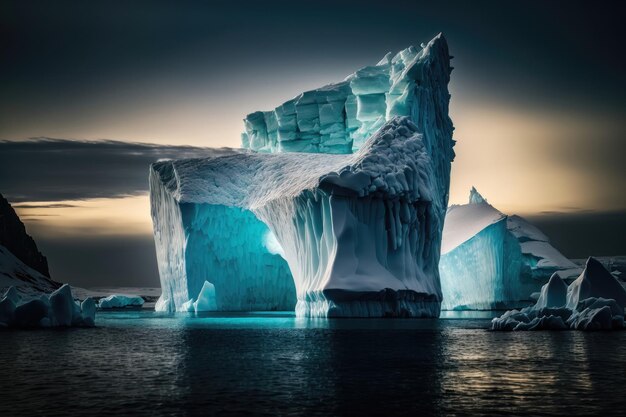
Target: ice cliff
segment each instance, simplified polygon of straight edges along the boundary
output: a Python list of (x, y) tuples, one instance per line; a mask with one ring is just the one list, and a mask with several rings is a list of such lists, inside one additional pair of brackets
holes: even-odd
[(441, 282), (444, 300), (443, 309), (490, 309), (518, 305), (530, 300), (529, 295), (540, 290), (554, 272), (558, 272), (561, 277), (568, 280), (576, 277), (581, 271), (579, 267), (565, 257), (549, 243), (549, 239), (540, 231), (521, 217), (515, 215), (507, 216), (492, 206), (473, 188), (470, 193), (469, 203), (465, 205), (454, 205), (448, 208), (443, 232), (442, 251), (440, 263)]
[(453, 156), (452, 124), (448, 116), (449, 55), (445, 39), (440, 35), (421, 48), (412, 47), (356, 72), (344, 81), (304, 93), (269, 112), (256, 112), (245, 118), (244, 149), (221, 149), (209, 158), (157, 162), (150, 169), (151, 207), (163, 295), (156, 308), (171, 311), (208, 310), (266, 310), (295, 308), (298, 316), (438, 316), (442, 297), (438, 269), (442, 227), (448, 198), (450, 167)]
[[(448, 118), (449, 95), (447, 89), (450, 71), (448, 51), (445, 40), (439, 35), (429, 43), (418, 48), (412, 46), (394, 55), (389, 53), (375, 65), (365, 67), (348, 76), (344, 81), (305, 92), (269, 111), (257, 111), (245, 117), (245, 131), (242, 135), (242, 147), (262, 152), (282, 152), (286, 151), (332, 153), (349, 153), (360, 148), (370, 136), (386, 122), (397, 116), (410, 116), (427, 138), (428, 144), (450, 145), (441, 141), (445, 136), (450, 142), (452, 125)], [(451, 158), (451, 145), (437, 149)], [(441, 171), (443, 181), (448, 177)]]
[(624, 328), (624, 314), (626, 306), (626, 290), (599, 261), (593, 258), (589, 258), (583, 271), (578, 278), (568, 286), (556, 271), (547, 283), (542, 287), (539, 299), (535, 305), (518, 310), (512, 310), (492, 320), (492, 330), (564, 330), (568, 329), (585, 330), (608, 330)]

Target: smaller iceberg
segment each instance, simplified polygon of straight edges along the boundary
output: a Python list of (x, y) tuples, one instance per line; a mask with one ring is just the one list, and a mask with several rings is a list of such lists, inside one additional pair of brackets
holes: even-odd
[(135, 307), (139, 308), (143, 306), (144, 302), (143, 297), (136, 295), (114, 294), (107, 297), (100, 299), (98, 304), (98, 308), (103, 309), (111, 309), (122, 308)]
[(212, 283), (205, 281), (197, 299), (193, 304), (195, 312), (199, 312), (217, 311), (217, 309), (215, 286)]
[(44, 294), (36, 298), (26, 299), (19, 294), (15, 287), (10, 287), (0, 301), (0, 327), (17, 328), (58, 327), (93, 327), (95, 323), (95, 302), (90, 297), (80, 303), (74, 300), (69, 284), (65, 284), (49, 295)]
[(561, 278), (570, 281), (576, 278), (582, 270), (551, 245), (547, 236), (520, 216), (504, 214), (491, 205), (487, 201), (476, 189), (472, 187), (468, 204), (450, 206), (447, 211), (444, 225), (439, 266), (443, 296), (442, 310), (484, 310), (517, 307), (530, 301), (528, 294), (538, 292), (556, 271)]
[(491, 330), (564, 330), (568, 329), (583, 330), (611, 330), (624, 328), (624, 310), (626, 306), (626, 290), (596, 258), (590, 257), (587, 261), (585, 268), (578, 278), (568, 286), (558, 273), (554, 273), (548, 282), (542, 287), (540, 295), (535, 305), (518, 310), (510, 310), (501, 316), (492, 320)]

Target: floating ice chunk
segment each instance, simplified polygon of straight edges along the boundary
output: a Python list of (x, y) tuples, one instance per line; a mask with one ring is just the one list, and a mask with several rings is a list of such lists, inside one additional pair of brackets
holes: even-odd
[[(90, 309), (88, 301), (83, 302), (83, 309), (73, 298), (69, 284), (65, 284), (48, 296), (44, 294), (36, 298), (24, 301), (19, 301), (17, 305), (11, 300), (16, 297), (3, 297), (0, 301), (0, 326), (7, 327), (31, 327), (80, 326), (91, 327), (95, 325), (95, 312)], [(11, 289), (6, 293), (10, 296), (16, 294)]]
[(14, 320), (12, 324), (17, 327), (38, 327), (42, 319), (45, 318), (48, 313), (48, 305), (39, 299), (33, 299), (17, 306), (14, 312)]
[(196, 312), (216, 311), (217, 309), (215, 290), (215, 286), (211, 283), (207, 281), (205, 281), (196, 301), (194, 304), (194, 308)]
[(586, 263), (585, 269), (575, 281), (569, 286), (567, 296), (567, 307), (575, 310), (581, 300), (591, 297), (600, 297), (608, 299), (613, 299), (621, 306), (622, 310), (626, 307), (626, 290), (617, 280), (599, 261), (591, 256)]
[(104, 298), (100, 299), (98, 305), (100, 309), (122, 308), (131, 307), (139, 307), (143, 306), (144, 302), (143, 297), (136, 295), (114, 294)]
[(175, 308), (172, 304), (170, 300), (171, 299), (165, 298), (161, 295), (155, 304), (155, 311), (160, 312), (170, 312), (175, 310)]
[[(584, 269), (579, 278), (567, 287), (562, 279), (555, 273), (547, 284), (543, 286), (539, 299), (534, 306), (525, 308), (520, 311), (512, 310), (505, 313), (500, 317), (492, 319), (492, 330), (561, 330), (565, 329), (588, 330), (603, 330), (620, 329), (624, 327), (624, 305), (617, 300), (625, 300), (626, 292), (610, 273), (595, 258), (589, 258)], [(607, 294), (611, 294), (612, 298), (601, 298)]]
[(491, 326), (492, 330), (513, 330), (521, 323), (526, 323), (530, 322), (528, 315), (518, 310), (509, 310), (502, 315), (498, 318), (493, 320)]
[(543, 286), (541, 290), (540, 295), (536, 303), (535, 308), (556, 307), (564, 306), (566, 303), (568, 287), (566, 283), (560, 277), (556, 271), (550, 279), (548, 283)]
[(195, 311), (194, 303), (194, 299), (191, 299), (182, 304), (182, 305), (178, 310), (178, 311), (185, 312), (191, 312)]
[(68, 284), (64, 284), (63, 286), (52, 293), (49, 298), (52, 311), (55, 323), (60, 326), (68, 326), (72, 325), (74, 313), (75, 313), (74, 301), (72, 295), (70, 287)]
[(521, 321), (512, 329), (517, 331), (522, 330), (566, 330), (568, 327), (560, 316), (548, 315), (546, 316), (534, 317), (531, 321), (527, 322)]
[[(569, 327), (579, 330), (612, 330), (614, 322), (612, 312), (610, 306), (606, 305), (605, 306), (596, 308), (587, 308), (572, 315), (568, 321)], [(621, 324), (616, 316), (615, 325), (623, 328), (623, 315), (621, 315)]]
[(95, 326), (96, 303), (91, 297), (87, 297), (81, 304), (82, 318), (86, 326)]

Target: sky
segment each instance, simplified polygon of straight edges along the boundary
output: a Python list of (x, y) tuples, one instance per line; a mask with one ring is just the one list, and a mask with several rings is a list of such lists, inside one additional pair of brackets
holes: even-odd
[(148, 164), (160, 158), (202, 156), (203, 147), (239, 147), (243, 116), (253, 111), (270, 109), (303, 91), (340, 80), (362, 66), (374, 64), (388, 52), (427, 42), (441, 31), (446, 36), (453, 59), (450, 114), (455, 125), (456, 157), (452, 170), (451, 203), (465, 203), (473, 185), (495, 206), (506, 213), (523, 215), (545, 230), (557, 247), (570, 257), (626, 254), (626, 195), (624, 191), (626, 143), (625, 58), (623, 51), (625, 7), (621, 2), (525, 2), (291, 1), (231, 2), (0, 1), (0, 192), (11, 201), (49, 261), (53, 278), (84, 286), (133, 285), (157, 286), (158, 281), (147, 193)]

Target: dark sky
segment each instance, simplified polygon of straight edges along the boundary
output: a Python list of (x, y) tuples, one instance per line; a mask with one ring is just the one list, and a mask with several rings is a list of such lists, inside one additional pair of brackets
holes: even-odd
[[(377, 62), (386, 53), (424, 42), (443, 31), (453, 56), (451, 113), (456, 126), (457, 151), (451, 191), (453, 202), (462, 202), (473, 184), (501, 211), (530, 215), (568, 256), (583, 257), (590, 253), (610, 255), (626, 253), (624, 216), (626, 201), (624, 190), (626, 143), (625, 11), (624, 2), (531, 1), (525, 2), (465, 1), (442, 2), (364, 1), (249, 1), (148, 2), (86, 1), (0, 1), (0, 138), (10, 142), (0, 143), (0, 192), (14, 202), (46, 202), (145, 195), (147, 164), (154, 159), (203, 152), (183, 146), (238, 146), (242, 117), (251, 111), (271, 108), (303, 90), (341, 79), (359, 67)], [(146, 235), (52, 233), (43, 216), (26, 224), (49, 256), (54, 277), (82, 285), (156, 284), (153, 247)], [(113, 276), (106, 259), (119, 259), (129, 277)], [(149, 267), (139, 268), (131, 261), (133, 253)], [(53, 137), (62, 139), (22, 142), (30, 137)], [(114, 139), (97, 145), (83, 140)], [(569, 237), (578, 224), (581, 236)], [(135, 142), (151, 142), (169, 146), (140, 145)], [(63, 139), (81, 139), (71, 144)]]
[[(623, 114), (625, 90), (623, 42), (626, 38), (624, 2), (529, 1), (523, 2), (316, 1), (312, 2), (272, 1), (228, 1), (192, 2), (62, 1), (3, 1), (0, 11), (0, 91), (0, 139), (40, 136), (67, 137), (58, 133), (73, 133), (82, 139), (93, 138), (108, 122), (129, 123), (128, 134), (141, 135), (141, 123), (130, 120), (141, 108), (154, 110), (156, 101), (175, 113), (180, 96), (224, 97), (241, 94), (234, 90), (274, 91), (269, 97), (260, 97), (251, 104), (236, 102), (238, 118), (247, 111), (256, 110), (259, 103), (276, 104), (276, 97), (289, 98), (311, 79), (330, 80), (345, 76), (358, 67), (374, 62), (388, 52), (430, 39), (439, 32), (444, 32), (456, 57), (454, 83), (464, 94), (500, 98), (534, 106), (560, 105), (590, 112)], [(186, 140), (199, 140), (212, 137), (206, 131)], [(151, 140), (181, 141), (168, 135)], [(146, 141), (146, 137), (107, 138)], [(220, 103), (208, 103), (206, 113)], [(165, 132), (176, 132), (177, 125)]]

